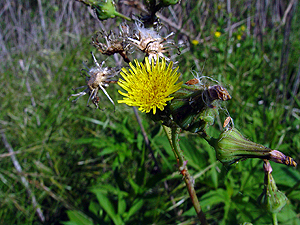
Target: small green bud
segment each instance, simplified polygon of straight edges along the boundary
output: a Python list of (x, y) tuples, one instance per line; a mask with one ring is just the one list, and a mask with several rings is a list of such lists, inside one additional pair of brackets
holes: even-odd
[(263, 193), (259, 196), (258, 201), (268, 212), (273, 213), (277, 213), (284, 207), (288, 200), (288, 199), (285, 195), (285, 194), (278, 190), (274, 179), (271, 174), (272, 170), (269, 161), (266, 160), (264, 163), (265, 174), (264, 183), (264, 188)]
[(240, 160), (250, 158), (258, 158), (271, 160), (277, 163), (293, 166), (295, 167), (298, 164), (290, 157), (285, 155), (279, 151), (268, 148), (260, 144), (255, 143), (247, 139), (235, 128), (229, 127), (221, 133), (218, 139), (211, 139), (207, 141), (215, 148), (216, 154), (218, 160), (225, 164), (232, 164)]
[(109, 18), (114, 18), (116, 15), (117, 14), (113, 0), (102, 0), (91, 7), (94, 8), (97, 16), (100, 20), (105, 20)]
[(105, 20), (111, 18), (115, 18), (113, 17), (118, 16), (129, 21), (131, 21), (131, 19), (120, 13), (116, 11), (115, 6), (115, 4), (113, 0), (76, 0), (86, 5), (91, 7), (95, 12), (97, 16), (100, 20)]
[(174, 5), (178, 3), (180, 1), (178, 0), (163, 0), (161, 1), (160, 1), (164, 7), (166, 7), (170, 5)]

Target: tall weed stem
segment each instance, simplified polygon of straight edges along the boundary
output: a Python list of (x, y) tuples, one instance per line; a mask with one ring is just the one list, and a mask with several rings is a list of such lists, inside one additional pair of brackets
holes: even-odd
[(186, 184), (187, 189), (198, 217), (202, 225), (208, 225), (205, 215), (201, 209), (201, 206), (197, 197), (196, 192), (194, 188), (194, 179), (189, 173), (187, 167), (187, 160), (186, 162), (184, 156), (183, 152), (180, 147), (179, 142), (179, 138), (180, 128), (175, 127), (171, 128), (171, 129), (165, 126), (163, 126), (165, 133), (166, 133), (173, 152), (176, 158), (178, 166), (178, 168), (183, 177)]

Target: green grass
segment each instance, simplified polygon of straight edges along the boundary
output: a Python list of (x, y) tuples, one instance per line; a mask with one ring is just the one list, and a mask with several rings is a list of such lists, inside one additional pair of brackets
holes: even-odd
[[(154, 123), (144, 114), (140, 114), (159, 168), (155, 167), (155, 163), (145, 144), (132, 109), (122, 104), (117, 104), (115, 112), (113, 106), (104, 95), (100, 101), (102, 110), (86, 107), (87, 96), (80, 98), (76, 104), (67, 100), (69, 95), (76, 92), (71, 89), (84, 85), (85, 81), (80, 70), (84, 67), (82, 62), (87, 61), (87, 66), (94, 66), (90, 52), (94, 51), (99, 62), (107, 58), (97, 53), (89, 43), (93, 31), (80, 34), (80, 38), (72, 41), (70, 45), (63, 43), (65, 32), (63, 27), (51, 36), (53, 46), (60, 42), (61, 46), (55, 49), (43, 48), (37, 50), (11, 51), (8, 58), (0, 62), (1, 66), (0, 86), (1, 90), (0, 127), (12, 147), (23, 170), (22, 174), (18, 173), (12, 163), (11, 157), (6, 155), (7, 150), (1, 141), (0, 198), (0, 224), (41, 224), (20, 177), (26, 177), (48, 224), (58, 224), (64, 221), (68, 224), (193, 224), (198, 222), (183, 181), (176, 167), (176, 161), (167, 140), (159, 124)], [(260, 43), (258, 37), (242, 34), (242, 40), (236, 38), (242, 31), (237, 28), (230, 39), (224, 29), (227, 23), (226, 8), (222, 6), (219, 12), (217, 2), (212, 4), (201, 38), (211, 36), (211, 39), (197, 45), (191, 45), (189, 50), (178, 57), (183, 82), (193, 78), (192, 70), (199, 71), (203, 67), (203, 75), (219, 80), (228, 90), (232, 98), (225, 106), (233, 119), (236, 127), (248, 138), (271, 148), (280, 150), (300, 163), (299, 107), (299, 92), (293, 97), (290, 91), (282, 98), (283, 84), (277, 84), (281, 77), (280, 64), (284, 28), (277, 30), (269, 28)], [(203, 140), (195, 134), (182, 133), (180, 143), (185, 154), (190, 172), (195, 178), (195, 186), (200, 202), (210, 224), (241, 224), (245, 222), (256, 224), (272, 224), (272, 216), (262, 210), (256, 201), (263, 189), (263, 179), (264, 175), (261, 160), (249, 159), (227, 168), (217, 161), (213, 149)], [(289, 202), (278, 216), (279, 224), (300, 224), (299, 216), (300, 208), (300, 170), (272, 163), (273, 175), (280, 190), (287, 194)], [(299, 5), (293, 19), (290, 41), (291, 47), (288, 62), (287, 90), (292, 90), (299, 65), (299, 34), (298, 29)], [(189, 27), (186, 21), (185, 29), (195, 33), (201, 31), (200, 23), (196, 23), (205, 14), (193, 12), (187, 3), (182, 3), (183, 9), (182, 19), (194, 21), (194, 26)], [(217, 137), (223, 120), (229, 114), (220, 110), (220, 120), (208, 131)], [(233, 6), (234, 12), (230, 20), (241, 21), (246, 15), (237, 13), (243, 8), (242, 4)], [(107, 90), (115, 102), (122, 97), (117, 92), (117, 85), (111, 85)], [(50, 18), (48, 25), (56, 19), (48, 6), (44, 6)], [(112, 57), (105, 62), (109, 66), (115, 66)], [(222, 33), (220, 38), (213, 37), (216, 30)], [(75, 12), (85, 9), (80, 4)], [(94, 21), (81, 12), (87, 21)], [(190, 11), (192, 16), (188, 18), (186, 12)], [(31, 92), (29, 92), (26, 83), (30, 84)], [(206, 4), (200, 9), (205, 11)], [(171, 17), (165, 9), (165, 15)], [(13, 46), (12, 40), (7, 46)], [(36, 104), (32, 106), (32, 97)], [(24, 71), (20, 65), (23, 61)], [(176, 36), (179, 40), (182, 34)]]

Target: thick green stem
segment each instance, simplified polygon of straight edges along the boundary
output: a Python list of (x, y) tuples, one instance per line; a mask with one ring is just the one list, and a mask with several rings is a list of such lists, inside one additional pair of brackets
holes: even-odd
[(181, 174), (182, 174), (186, 184), (187, 189), (198, 217), (202, 225), (208, 225), (205, 215), (201, 209), (201, 207), (194, 188), (194, 181), (193, 177), (189, 174), (186, 164), (186, 161), (184, 160), (184, 156), (179, 144), (179, 133), (180, 129), (176, 127), (173, 127), (170, 133), (170, 128), (163, 126), (164, 129), (166, 133), (172, 149), (177, 161), (179, 170)]
[(278, 225), (277, 214), (278, 213), (274, 213), (272, 214), (273, 220), (273, 225)]

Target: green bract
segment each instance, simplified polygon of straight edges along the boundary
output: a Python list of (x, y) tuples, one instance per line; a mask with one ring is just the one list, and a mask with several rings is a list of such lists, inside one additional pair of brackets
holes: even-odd
[[(271, 176), (271, 172), (265, 171), (264, 188), (263, 193), (259, 196), (258, 201), (268, 212), (273, 213), (277, 213), (284, 207), (288, 200), (288, 199), (285, 195), (285, 194), (278, 190), (274, 179), (272, 175)], [(270, 162), (266, 162), (267, 166)]]
[(271, 160), (275, 162), (287, 165), (296, 167), (297, 163), (290, 157), (285, 155), (279, 151), (268, 148), (260, 144), (255, 143), (247, 139), (235, 128), (230, 127), (223, 131), (220, 135), (218, 139), (213, 139), (208, 140), (209, 144), (215, 148), (216, 154), (218, 160), (225, 164), (232, 164), (242, 159), (253, 158), (258, 158)]
[(224, 131), (220, 134), (219, 138), (213, 141), (211, 145), (215, 148), (216, 152), (217, 159), (223, 163), (227, 164), (231, 164), (242, 159), (251, 158), (266, 158), (270, 155), (271, 149), (259, 144), (253, 142), (247, 139), (235, 128), (229, 128)]

